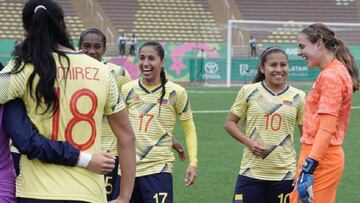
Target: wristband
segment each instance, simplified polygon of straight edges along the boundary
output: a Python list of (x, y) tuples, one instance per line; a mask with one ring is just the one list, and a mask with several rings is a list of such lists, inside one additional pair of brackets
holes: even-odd
[(318, 164), (318, 161), (315, 160), (309, 157), (306, 157), (303, 164), (302, 168), (302, 172), (305, 173), (309, 174), (313, 174), (313, 173), (316, 168)]
[(77, 162), (78, 167), (79, 166), (86, 168), (90, 162), (92, 158), (92, 154), (83, 152), (80, 152), (78, 164)]

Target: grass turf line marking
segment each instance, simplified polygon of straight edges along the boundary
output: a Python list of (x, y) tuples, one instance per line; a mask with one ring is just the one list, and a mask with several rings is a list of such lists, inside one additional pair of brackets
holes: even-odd
[[(192, 113), (196, 114), (200, 114), (213, 113), (227, 113), (231, 110), (200, 110), (196, 111), (192, 111)], [(353, 106), (352, 109), (360, 109), (360, 106)]]

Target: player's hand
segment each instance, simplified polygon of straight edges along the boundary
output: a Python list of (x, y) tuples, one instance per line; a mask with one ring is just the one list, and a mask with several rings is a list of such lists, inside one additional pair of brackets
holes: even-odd
[(108, 152), (99, 152), (92, 154), (92, 158), (87, 167), (87, 169), (98, 174), (105, 174), (112, 171), (114, 169), (115, 165), (115, 156)]
[(248, 147), (253, 154), (257, 156), (262, 156), (266, 149), (266, 147), (262, 144), (260, 143), (256, 140), (251, 140), (250, 146), (248, 146)]
[(303, 164), (302, 169), (302, 171), (299, 177), (297, 185), (297, 190), (299, 197), (302, 201), (304, 203), (310, 203), (314, 198), (313, 189), (314, 179), (313, 175), (312, 175), (318, 164), (318, 162), (310, 157), (306, 157)]
[(183, 148), (179, 142), (173, 137), (172, 138), (172, 148), (177, 152), (179, 156), (179, 160), (182, 162), (184, 162), (186, 158), (185, 152)]
[(302, 201), (302, 203), (310, 203), (313, 199), (313, 181), (314, 183), (313, 175), (304, 173), (301, 173), (297, 185), (297, 190), (299, 197)]
[(193, 184), (194, 184), (195, 181), (197, 177), (197, 168), (195, 166), (189, 165), (186, 171), (185, 179), (184, 182), (185, 186), (189, 186)]

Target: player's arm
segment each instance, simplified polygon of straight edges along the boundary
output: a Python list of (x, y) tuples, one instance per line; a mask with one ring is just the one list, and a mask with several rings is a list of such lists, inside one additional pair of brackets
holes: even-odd
[(121, 171), (121, 177), (120, 194), (118, 198), (113, 202), (127, 202), (130, 200), (134, 185), (136, 169), (135, 146), (135, 136), (126, 110), (125, 108), (120, 111), (116, 113), (107, 116), (108, 121), (111, 128), (113, 132), (117, 139), (118, 154), (120, 167)]
[(172, 137), (171, 143), (172, 141), (172, 147), (178, 154), (180, 162), (184, 162), (186, 158), (185, 152), (182, 145), (181, 144), (175, 137)]
[(300, 137), (302, 137), (303, 133), (303, 125), (298, 125), (298, 126)]
[(181, 125), (183, 129), (187, 148), (188, 150), (188, 154), (190, 162), (186, 172), (185, 183), (186, 187), (191, 185), (195, 182), (197, 175), (197, 161), (198, 163), (197, 154), (197, 138), (196, 131), (193, 119), (191, 118), (184, 120), (180, 120)]
[(184, 182), (186, 186), (190, 186), (195, 182), (197, 175), (197, 138), (196, 131), (192, 115), (190, 102), (187, 93), (185, 89), (181, 88), (177, 90), (176, 95), (177, 95), (175, 104), (174, 108), (178, 116), (183, 130), (189, 157), (190, 163), (186, 171), (185, 178)]
[(313, 188), (312, 188), (314, 181), (313, 174), (320, 160), (325, 153), (329, 146), (332, 135), (335, 133), (336, 129), (337, 117), (327, 114), (320, 114), (319, 116), (320, 124), (319, 128), (316, 134), (314, 142), (310, 153), (308, 157), (306, 157), (302, 167), (302, 170), (298, 181), (297, 188), (298, 193), (303, 202), (311, 202), (313, 198)]
[(225, 121), (224, 126), (225, 129), (232, 137), (240, 142), (249, 148), (252, 153), (258, 156), (260, 156), (264, 153), (265, 149), (265, 147), (263, 146), (255, 140), (252, 140), (242, 132), (238, 125), (238, 123), (240, 119), (237, 115), (231, 112), (230, 111)]
[(39, 133), (34, 127), (27, 115), (25, 107), (23, 103), (19, 98), (6, 103), (4, 107), (3, 124), (5, 130), (12, 140), (14, 146), (18, 149), (21, 154), (25, 154), (30, 159), (35, 159), (35, 158), (48, 163), (71, 166), (80, 166), (85, 167), (94, 172), (102, 174), (111, 171), (114, 167), (114, 158), (109, 154), (100, 152), (100, 153), (89, 154), (85, 153), (74, 147), (70, 143), (63, 141), (53, 141), (48, 139)]
[(121, 94), (126, 95), (124, 88), (126, 87), (126, 85), (122, 87), (122, 91), (120, 92), (118, 91), (115, 79), (109, 74), (109, 89), (107, 103), (104, 113), (107, 115), (108, 122), (113, 132), (117, 139), (117, 145), (120, 168), (121, 172), (120, 195), (114, 200), (110, 202), (115, 203), (129, 202), (133, 189), (135, 180), (136, 170), (136, 160), (135, 141), (135, 137), (128, 115), (125, 104), (122, 98), (127, 98), (121, 96)]
[(247, 113), (248, 105), (248, 96), (246, 92), (246, 88), (244, 85), (244, 87), (240, 89), (233, 105), (225, 121), (224, 126), (225, 130), (235, 139), (245, 145), (253, 154), (257, 156), (261, 156), (265, 150), (265, 148), (259, 143), (255, 140), (250, 139), (243, 131), (239, 128), (238, 123), (240, 121), (241, 117), (245, 117)]
[(300, 102), (297, 108), (297, 114), (296, 118), (299, 130), (300, 136), (301, 138), (303, 134), (303, 126), (304, 110), (305, 100), (306, 94), (303, 92), (301, 92), (300, 95), (300, 100), (299, 100)]

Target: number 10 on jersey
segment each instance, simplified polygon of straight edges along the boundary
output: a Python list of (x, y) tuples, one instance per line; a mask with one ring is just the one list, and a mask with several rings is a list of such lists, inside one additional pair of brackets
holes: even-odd
[(278, 113), (270, 114), (268, 111), (265, 116), (266, 118), (266, 130), (272, 129), (270, 130), (275, 131), (276, 131), (280, 130), (282, 122), (282, 116)]

